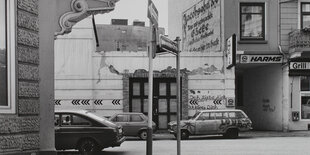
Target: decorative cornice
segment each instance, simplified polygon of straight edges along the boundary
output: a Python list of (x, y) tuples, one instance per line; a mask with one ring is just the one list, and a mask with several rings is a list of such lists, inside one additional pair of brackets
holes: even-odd
[[(66, 34), (71, 32), (73, 26), (78, 22), (91, 15), (101, 14), (110, 12), (110, 11), (114, 10), (115, 6), (115, 3), (119, 0), (72, 0), (71, 3), (71, 11), (69, 12), (67, 12), (61, 16), (59, 20), (59, 24), (61, 28), (61, 31), (55, 33), (55, 36), (60, 35)], [(91, 3), (91, 1), (96, 2), (100, 2), (104, 3), (100, 6), (96, 6), (95, 8), (90, 8), (89, 5), (90, 7), (89, 3)]]

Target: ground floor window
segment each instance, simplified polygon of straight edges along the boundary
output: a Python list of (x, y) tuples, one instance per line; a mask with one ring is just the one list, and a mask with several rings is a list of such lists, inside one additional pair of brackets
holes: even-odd
[(310, 119), (310, 76), (301, 76), (300, 79), (301, 98), (301, 119)]
[(8, 0), (0, 0), (0, 113), (15, 113), (15, 41), (15, 5), (14, 1)]
[[(153, 120), (157, 125), (157, 129), (167, 129), (167, 124), (171, 121), (175, 121), (177, 112), (177, 102), (176, 98), (177, 92), (176, 78), (156, 78), (153, 82)], [(129, 112), (140, 112), (148, 115), (148, 78), (131, 78), (129, 83)]]

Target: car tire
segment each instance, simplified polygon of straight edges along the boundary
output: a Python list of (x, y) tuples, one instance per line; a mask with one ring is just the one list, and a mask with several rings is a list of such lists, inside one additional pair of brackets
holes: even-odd
[(81, 154), (93, 153), (98, 152), (101, 150), (99, 146), (98, 145), (95, 140), (91, 139), (87, 138), (89, 139), (84, 139), (80, 141), (78, 145), (78, 149)]
[(189, 137), (189, 132), (186, 130), (181, 130), (181, 139), (184, 140), (188, 139)]
[(147, 131), (145, 130), (141, 130), (139, 133), (139, 135), (140, 139), (145, 140), (147, 139)]
[(239, 134), (239, 133), (238, 129), (228, 129), (224, 135), (224, 137), (231, 139), (235, 139), (238, 138)]

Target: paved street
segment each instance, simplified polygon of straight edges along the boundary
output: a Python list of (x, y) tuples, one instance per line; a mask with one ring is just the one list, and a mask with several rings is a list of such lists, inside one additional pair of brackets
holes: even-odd
[[(273, 133), (260, 133), (260, 136), (251, 136), (251, 134), (244, 134), (238, 139), (225, 139), (220, 136), (208, 136), (192, 137), (188, 140), (182, 141), (181, 146), (182, 155), (294, 155), (306, 155), (310, 154), (310, 150), (309, 146), (310, 138), (307, 134), (300, 133), (290, 134), (277, 134), (273, 136), (269, 136)], [(101, 152), (100, 155), (144, 155), (146, 151), (146, 142), (139, 140), (135, 138), (130, 138), (122, 144), (121, 147), (112, 148), (108, 148)], [(176, 155), (176, 142), (173, 138), (168, 135), (155, 135), (153, 143), (153, 155)], [(79, 154), (74, 151), (66, 151), (65, 155), (66, 154)]]

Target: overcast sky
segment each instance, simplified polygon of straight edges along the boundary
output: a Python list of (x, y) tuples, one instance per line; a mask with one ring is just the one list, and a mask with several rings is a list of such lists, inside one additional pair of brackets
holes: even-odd
[[(149, 20), (147, 17), (147, 6), (148, 0), (120, 0), (116, 3), (115, 10), (109, 13), (104, 14), (100, 15), (96, 15), (96, 24), (111, 24), (111, 19), (128, 19), (128, 25), (132, 25), (133, 20), (145, 21), (147, 27), (149, 24)], [(158, 10), (159, 14), (159, 27), (164, 27), (165, 29), (165, 33), (168, 34), (168, 0), (152, 0)]]

